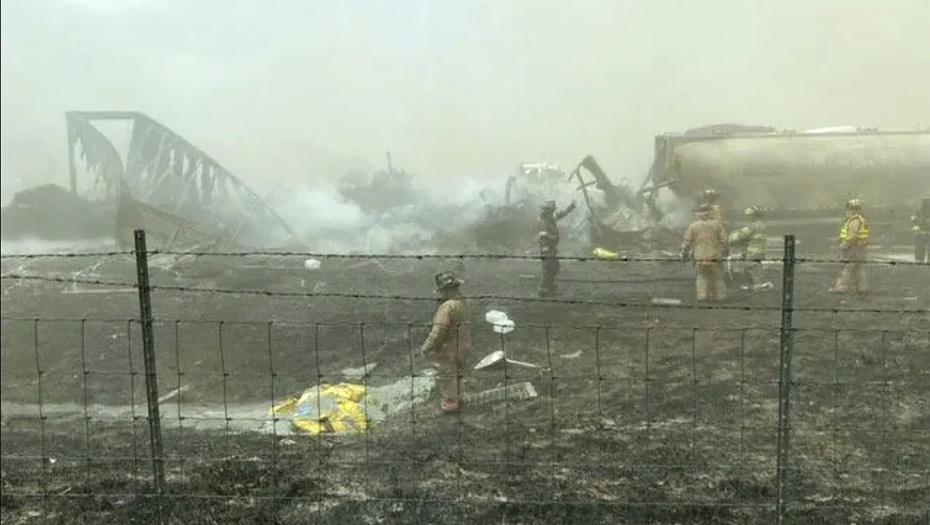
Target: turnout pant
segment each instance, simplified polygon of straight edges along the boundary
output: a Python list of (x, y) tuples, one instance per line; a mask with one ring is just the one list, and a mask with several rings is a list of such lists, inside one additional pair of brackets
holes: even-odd
[(723, 301), (727, 299), (727, 289), (722, 265), (718, 262), (696, 262), (696, 295), (698, 301), (715, 300)]
[(916, 232), (914, 240), (914, 247), (915, 253), (914, 258), (916, 262), (922, 263), (930, 260), (930, 232)]
[(540, 296), (554, 293), (557, 287), (556, 280), (560, 270), (560, 263), (557, 257), (557, 253), (554, 249), (540, 252), (542, 267), (542, 271), (539, 289)]
[(466, 369), (464, 358), (458, 357), (441, 355), (434, 358), (434, 362), (437, 368), (438, 375), (436, 381), (437, 389), (442, 401), (451, 401), (456, 403), (460, 402), (462, 391), (462, 380)]
[(751, 281), (751, 285), (755, 286), (764, 283), (765, 281), (764, 269), (761, 257), (751, 257), (746, 260), (747, 266), (747, 272)]
[(834, 288), (838, 292), (844, 292), (851, 291), (864, 292), (868, 291), (868, 285), (865, 261), (862, 259), (852, 259), (845, 262), (838, 279)]

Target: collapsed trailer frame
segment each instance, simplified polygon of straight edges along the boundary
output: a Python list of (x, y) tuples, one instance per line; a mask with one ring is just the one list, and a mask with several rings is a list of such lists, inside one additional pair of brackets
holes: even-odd
[[(170, 244), (183, 242), (183, 234), (193, 234), (199, 241), (222, 238), (230, 242), (270, 228), (279, 228), (293, 239), (294, 233), (282, 218), (261, 198), (217, 161), (173, 131), (145, 114), (133, 111), (68, 111), (66, 115), (68, 144), (70, 191), (78, 194), (78, 175), (76, 149), (80, 145), (89, 172), (96, 172), (95, 186), (104, 188), (108, 197), (117, 199), (121, 211), (117, 218), (118, 239), (123, 231), (143, 226), (139, 222), (142, 214), (173, 223), (174, 230), (162, 237)], [(131, 140), (125, 164), (113, 144), (94, 124), (103, 121), (122, 121), (132, 124)]]

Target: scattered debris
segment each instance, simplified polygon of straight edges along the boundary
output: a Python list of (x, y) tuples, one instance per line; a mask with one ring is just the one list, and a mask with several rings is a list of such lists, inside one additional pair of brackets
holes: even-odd
[(596, 247), (591, 253), (595, 258), (603, 260), (620, 260), (623, 256), (619, 253), (607, 250), (600, 247)]
[(289, 398), (274, 406), (270, 411), (274, 417), (285, 416), (290, 417), (292, 424), (298, 431), (314, 435), (324, 433), (362, 433), (368, 430), (369, 421), (363, 405), (367, 403), (366, 388), (362, 385), (342, 383), (333, 386), (325, 385), (308, 389), (298, 398)]
[(3, 207), (0, 223), (0, 236), (4, 241), (31, 238), (37, 238), (46, 240), (95, 239), (112, 237), (114, 233), (116, 206), (98, 206), (60, 186), (49, 184), (25, 189), (16, 193), (8, 206)]
[(495, 388), (474, 394), (467, 394), (463, 397), (465, 402), (471, 404), (478, 404), (497, 401), (524, 400), (530, 399), (538, 397), (538, 393), (532, 383), (528, 382), (521, 382), (510, 385)]
[(475, 370), (490, 370), (502, 368), (506, 365), (511, 366), (516, 366), (539, 369), (540, 367), (534, 364), (515, 360), (505, 357), (504, 352), (498, 349), (487, 356), (477, 363), (474, 367)]
[[(413, 406), (426, 400), (435, 385), (435, 379), (429, 372), (419, 376), (402, 378), (388, 385), (373, 387), (353, 383), (325, 384), (308, 388), (299, 396), (288, 397), (271, 408), (271, 415), (276, 419), (281, 418), (290, 419), (294, 432), (314, 435), (323, 433), (346, 434), (367, 433), (372, 425), (384, 421), (389, 415), (410, 410)], [(367, 367), (342, 371), (359, 373), (367, 368), (367, 374), (373, 368), (373, 364)]]
[[(618, 184), (613, 184), (593, 156), (587, 154), (571, 173), (570, 178), (577, 178), (589, 215), (589, 241), (604, 251), (600, 253), (616, 253), (603, 247), (635, 247), (642, 249), (679, 241), (680, 232), (663, 229), (657, 225), (665, 215), (654, 202), (633, 191), (625, 180)], [(585, 181), (582, 175), (582, 167), (594, 178), (593, 182)], [(600, 192), (593, 195), (588, 191), (591, 186)]]
[(355, 368), (347, 368), (342, 370), (341, 372), (346, 378), (351, 379), (361, 379), (369, 376), (369, 374), (377, 367), (377, 363), (373, 362), (365, 365), (366, 366)]
[(175, 389), (159, 398), (158, 401), (159, 404), (163, 403), (179, 395), (192, 388), (193, 384), (187, 384)]
[(748, 285), (744, 285), (739, 288), (744, 291), (748, 291), (756, 293), (774, 290), (774, 285), (770, 282), (760, 283), (762, 284)]
[(506, 313), (496, 310), (491, 310), (486, 313), (485, 320), (492, 325), (493, 331), (500, 334), (507, 334), (513, 331), (515, 327), (515, 322), (508, 317)]
[(382, 213), (391, 209), (416, 204), (417, 196), (412, 184), (413, 176), (409, 172), (394, 167), (390, 153), (387, 153), (387, 168), (370, 173), (360, 170), (349, 171), (340, 179), (339, 192), (342, 198), (359, 206), (362, 210)]

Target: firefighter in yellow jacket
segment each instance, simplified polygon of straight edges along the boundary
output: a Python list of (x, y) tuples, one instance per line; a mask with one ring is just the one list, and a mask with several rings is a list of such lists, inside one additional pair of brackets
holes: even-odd
[(452, 272), (442, 272), (435, 276), (435, 290), (439, 297), (439, 305), (432, 322), (432, 330), (420, 349), (423, 356), (434, 363), (438, 370), (437, 385), (441, 398), (441, 410), (447, 414), (459, 413), (461, 394), (461, 382), (472, 348), (472, 316), (470, 307), (460, 291), (462, 280)]
[(867, 258), (869, 245), (869, 224), (862, 214), (863, 203), (859, 198), (848, 200), (846, 207), (846, 219), (841, 229), (839, 238), (841, 254), (844, 264), (840, 276), (831, 291), (837, 293), (845, 293), (851, 290), (862, 293), (867, 292), (868, 287), (865, 263)]
[(705, 204), (699, 207), (697, 211), (697, 220), (690, 225), (686, 231), (680, 253), (682, 260), (693, 258), (696, 271), (696, 293), (698, 302), (710, 301), (725, 301), (727, 297), (727, 291), (723, 267), (723, 260), (727, 251), (728, 241), (728, 236), (721, 222), (714, 217), (714, 213), (711, 207)]
[(739, 257), (745, 265), (745, 271), (750, 280), (750, 287), (745, 287), (752, 291), (760, 291), (765, 289), (763, 262), (765, 256), (767, 241), (764, 223), (761, 219), (763, 213), (761, 208), (754, 206), (749, 206), (744, 212), (749, 222), (745, 226), (730, 233), (729, 238), (730, 247), (739, 249)]

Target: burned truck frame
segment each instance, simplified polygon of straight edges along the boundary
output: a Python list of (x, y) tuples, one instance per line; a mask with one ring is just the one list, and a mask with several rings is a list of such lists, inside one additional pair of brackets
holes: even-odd
[[(122, 244), (131, 243), (133, 228), (146, 228), (153, 239), (152, 244), (162, 247), (201, 245), (263, 244), (270, 230), (279, 229), (284, 236), (293, 238), (293, 231), (259, 196), (214, 159), (168, 128), (142, 113), (126, 111), (72, 111), (66, 113), (68, 142), (70, 189), (73, 194), (78, 194), (78, 147), (86, 163), (87, 171), (95, 175), (93, 186), (104, 191), (104, 200), (116, 203), (116, 238)], [(124, 166), (117, 149), (95, 124), (102, 121), (122, 121), (132, 124), (131, 141)]]

